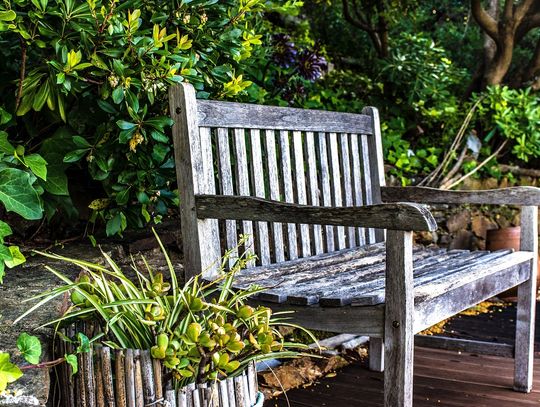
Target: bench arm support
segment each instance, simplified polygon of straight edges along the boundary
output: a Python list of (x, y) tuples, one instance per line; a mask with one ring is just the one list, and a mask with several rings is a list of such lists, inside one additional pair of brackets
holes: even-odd
[(279, 202), (255, 197), (216, 195), (196, 195), (195, 199), (197, 215), (200, 219), (208, 218), (232, 220), (243, 220), (292, 223), (329, 225), (415, 231), (433, 231), (437, 229), (437, 225), (432, 215), (425, 206), (411, 203), (399, 203), (372, 205), (359, 207), (321, 207)]
[(433, 204), (437, 203), (446, 204), (492, 204), (497, 205), (502, 204), (524, 206), (540, 206), (540, 187), (515, 187), (490, 190), (462, 191), (446, 190), (424, 187), (381, 187), (381, 193), (383, 202), (412, 202), (428, 204), (429, 203)]

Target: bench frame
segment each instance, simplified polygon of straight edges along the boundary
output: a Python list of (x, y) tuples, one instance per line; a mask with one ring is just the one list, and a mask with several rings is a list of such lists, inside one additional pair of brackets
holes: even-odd
[[(361, 115), (206, 101), (196, 101), (194, 88), (187, 84), (180, 84), (170, 89), (170, 111), (175, 122), (173, 134), (179, 191), (186, 278), (202, 272), (206, 278), (215, 278), (217, 271), (213, 264), (220, 256), (220, 238), (216, 231), (217, 219), (231, 219), (289, 223), (293, 217), (297, 223), (373, 228), (376, 241), (383, 241), (386, 228), (386, 301), (384, 305), (329, 308), (314, 306), (271, 305), (273, 309), (291, 309), (295, 311), (294, 319), (308, 328), (347, 333), (370, 335), (370, 368), (385, 371), (385, 407), (412, 407), (414, 337), (415, 333), (511, 287), (518, 285), (518, 311), (516, 333), (514, 390), (528, 392), (532, 389), (534, 329), (538, 242), (537, 207), (540, 203), (540, 189), (523, 187), (494, 191), (466, 192), (442, 191), (426, 188), (385, 188), (380, 129), (377, 109), (365, 108)], [(371, 165), (369, 179), (373, 187), (372, 200), (359, 207), (315, 207), (244, 196), (215, 195), (212, 177), (205, 176), (209, 146), (200, 141), (203, 127), (267, 129), (270, 120), (275, 130), (318, 131), (371, 134), (369, 141)], [(413, 245), (413, 230), (436, 230), (436, 223), (427, 209), (414, 203), (381, 203), (388, 202), (504, 204), (522, 205), (521, 251), (532, 252), (526, 266), (514, 265), (443, 296), (441, 302), (419, 309), (414, 302), (412, 249)], [(325, 124), (325, 131), (314, 124)]]

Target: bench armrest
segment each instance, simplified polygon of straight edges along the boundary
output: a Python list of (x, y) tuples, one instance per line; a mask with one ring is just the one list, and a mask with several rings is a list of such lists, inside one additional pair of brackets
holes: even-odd
[(437, 225), (432, 215), (425, 206), (409, 203), (398, 203), (374, 205), (358, 207), (321, 207), (279, 202), (255, 197), (216, 195), (195, 195), (197, 217), (202, 219), (207, 218), (234, 220), (266, 221), (271, 222), (330, 225), (400, 230), (433, 231), (437, 229)]
[(523, 186), (525, 187), (515, 187), (490, 190), (462, 191), (443, 190), (425, 187), (381, 187), (382, 200), (385, 202), (405, 202), (454, 204), (493, 204), (498, 205), (502, 204), (524, 206), (540, 206), (540, 188)]

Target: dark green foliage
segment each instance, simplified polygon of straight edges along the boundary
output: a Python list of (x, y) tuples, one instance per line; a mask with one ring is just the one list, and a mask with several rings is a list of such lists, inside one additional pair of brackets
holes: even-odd
[[(262, 39), (265, 28), (262, 16), (265, 11), (293, 14), (301, 3), (294, 0), (284, 1), (243, 0), (239, 1), (191, 0), (146, 1), (136, 0), (10, 0), (0, 4), (0, 33), (2, 76), (0, 80), (0, 165), (0, 178), (4, 181), (0, 187), (0, 200), (5, 207), (29, 219), (39, 219), (44, 212), (50, 219), (63, 208), (65, 213), (74, 213), (69, 190), (71, 182), (68, 175), (72, 169), (78, 168), (78, 173), (97, 181), (102, 188), (93, 195), (85, 195), (86, 203), (93, 211), (91, 223), (103, 219), (108, 235), (119, 234), (127, 227), (140, 227), (151, 221), (158, 222), (177, 202), (172, 146), (169, 137), (171, 122), (168, 116), (166, 95), (169, 85), (184, 81), (194, 84), (200, 98), (233, 98), (244, 92), (253, 83), (244, 75), (255, 53), (264, 54)], [(14, 196), (13, 191), (3, 191), (11, 185), (16, 187), (21, 200), (7, 203), (2, 197), (4, 193)]]

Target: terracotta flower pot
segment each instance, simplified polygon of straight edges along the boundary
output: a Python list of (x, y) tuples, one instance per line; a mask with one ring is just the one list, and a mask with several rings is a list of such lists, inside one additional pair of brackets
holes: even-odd
[[(513, 249), (516, 251), (520, 250), (520, 235), (521, 229), (518, 225), (517, 227), (509, 227), (500, 229), (488, 230), (486, 238), (486, 249), (492, 251), (503, 249)], [(517, 294), (517, 287), (512, 288), (497, 296), (507, 301), (515, 301)], [(540, 286), (540, 273), (537, 277), (537, 286)], [(538, 261), (540, 267), (540, 257)]]

